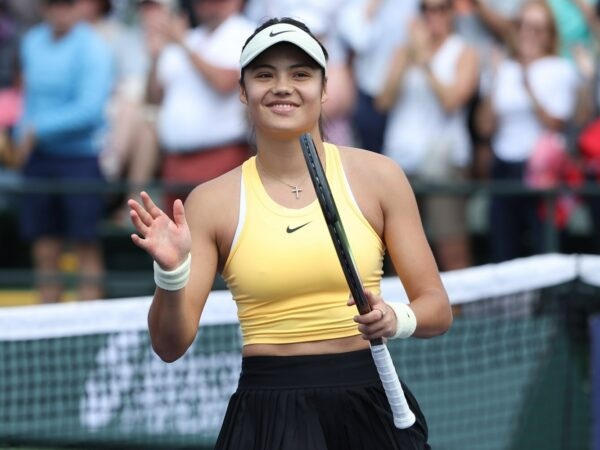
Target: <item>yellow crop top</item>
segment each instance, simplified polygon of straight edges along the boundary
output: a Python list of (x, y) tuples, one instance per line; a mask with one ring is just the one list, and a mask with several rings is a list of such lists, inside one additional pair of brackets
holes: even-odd
[[(359, 334), (353, 316), (357, 313), (356, 308), (347, 306), (349, 291), (317, 199), (302, 209), (290, 209), (277, 204), (264, 189), (256, 168), (256, 162), (253, 156), (242, 165), (242, 193), (240, 203), (240, 220), (232, 248), (223, 271), (223, 276), (236, 302), (244, 344), (284, 344), (346, 337)], [(361, 212), (352, 195), (343, 170), (338, 148), (331, 144), (325, 144), (325, 170), (330, 185), (364, 285), (369, 290), (379, 294), (384, 251), (383, 243)]]

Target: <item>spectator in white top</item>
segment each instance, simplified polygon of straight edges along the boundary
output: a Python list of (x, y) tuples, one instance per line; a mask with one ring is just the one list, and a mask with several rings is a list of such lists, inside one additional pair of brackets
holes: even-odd
[(161, 180), (173, 186), (165, 199), (165, 209), (170, 212), (175, 198), (184, 199), (189, 191), (188, 187), (207, 181), (238, 166), (249, 156), (248, 129), (243, 106), (239, 101), (239, 54), (244, 43), (254, 30), (254, 24), (240, 14), (244, 0), (194, 0), (194, 11), (200, 25), (189, 31), (180, 18), (160, 23), (157, 28), (170, 43), (155, 55), (149, 83), (149, 97), (160, 106), (157, 122), (157, 129), (163, 155)]
[[(466, 106), (477, 89), (479, 74), (478, 58), (475, 50), (465, 44), (462, 38), (454, 33), (452, 0), (422, 0), (420, 4), (421, 17), (411, 25), (411, 35), (408, 44), (397, 49), (383, 90), (376, 100), (380, 110), (389, 111), (388, 122), (384, 140), (384, 153), (396, 161), (413, 181), (451, 183), (465, 179), (471, 159), (471, 144), (467, 127)], [(471, 264), (464, 199), (456, 196), (442, 196), (429, 194), (424, 197), (422, 208), (426, 228), (441, 270), (450, 270), (467, 267)]]
[(418, 0), (349, 0), (339, 12), (338, 27), (341, 39), (349, 47), (352, 54), (353, 72), (357, 90), (356, 106), (353, 119), (354, 129), (357, 145), (369, 150), (381, 153), (387, 116), (375, 108), (375, 97), (380, 93), (388, 71), (389, 63), (396, 48), (406, 42), (410, 20), (414, 18), (417, 13)]
[[(491, 137), (491, 156), (482, 157), (482, 161), (489, 161), (490, 179), (500, 181), (523, 181), (528, 161), (536, 147), (548, 133), (561, 133), (574, 112), (579, 84), (574, 66), (567, 60), (558, 56), (558, 34), (551, 10), (544, 1), (533, 0), (525, 3), (521, 9), (514, 34), (515, 55), (499, 62), (491, 83), (490, 90), (482, 104), (478, 116), (480, 134)], [(492, 197), (490, 207), (490, 246), (491, 256), (494, 261), (501, 261), (541, 251), (541, 224), (538, 212), (538, 201), (529, 197), (497, 195)]]

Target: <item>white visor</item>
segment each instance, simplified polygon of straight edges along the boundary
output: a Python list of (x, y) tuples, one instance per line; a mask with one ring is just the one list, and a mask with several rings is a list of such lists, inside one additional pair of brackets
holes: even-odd
[(324, 52), (315, 38), (299, 28), (293, 25), (285, 23), (277, 23), (262, 30), (253, 37), (243, 50), (240, 57), (240, 65), (242, 69), (244, 68), (263, 52), (272, 46), (281, 42), (285, 42), (293, 44), (300, 48), (320, 65), (327, 72), (327, 64)]

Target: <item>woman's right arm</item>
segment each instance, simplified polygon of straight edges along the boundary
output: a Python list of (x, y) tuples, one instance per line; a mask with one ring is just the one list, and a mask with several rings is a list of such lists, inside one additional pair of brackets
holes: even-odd
[(132, 235), (133, 242), (141, 248), (147, 251), (164, 271), (174, 270), (184, 263), (188, 255), (191, 254), (191, 275), (187, 283), (183, 288), (171, 291), (157, 287), (149, 310), (148, 323), (152, 346), (154, 350), (163, 360), (171, 362), (182, 356), (192, 343), (196, 335), (201, 313), (211, 289), (217, 269), (218, 253), (212, 229), (211, 215), (206, 209), (202, 194), (191, 194), (186, 202), (185, 210), (181, 201), (177, 200), (173, 207), (174, 220), (170, 219), (161, 209), (157, 207), (149, 196), (143, 191), (141, 204), (132, 199), (128, 202), (131, 209), (131, 217), (138, 233)]

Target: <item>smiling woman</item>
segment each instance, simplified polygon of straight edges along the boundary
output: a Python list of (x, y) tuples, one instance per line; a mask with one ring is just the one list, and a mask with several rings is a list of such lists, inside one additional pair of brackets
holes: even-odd
[[(270, 19), (252, 34), (241, 51), (240, 98), (255, 129), (257, 154), (232, 171), (197, 187), (183, 204), (179, 199), (173, 204), (173, 221), (143, 192), (141, 203), (130, 199), (132, 219), (138, 233), (131, 239), (154, 258), (156, 290), (148, 318), (153, 350), (168, 362), (181, 358), (195, 338), (200, 317), (216, 272), (221, 272), (236, 302), (243, 338), (242, 371), (237, 392), (232, 396), (216, 449), (362, 449), (367, 448), (404, 449), (427, 449), (427, 426), (418, 404), (405, 385), (404, 392), (417, 421), (407, 429), (396, 429), (390, 407), (369, 350), (368, 340), (384, 338), (432, 337), (445, 332), (453, 321), (448, 299), (423, 232), (413, 194), (401, 169), (391, 159), (365, 150), (340, 147), (324, 142), (319, 125), (323, 104), (327, 99), (327, 52), (304, 24), (290, 19)], [(358, 317), (312, 186), (298, 139), (305, 133), (311, 134), (334, 196), (372, 311)], [(390, 303), (381, 297), (382, 262), (387, 249), (410, 299), (410, 304)]]

